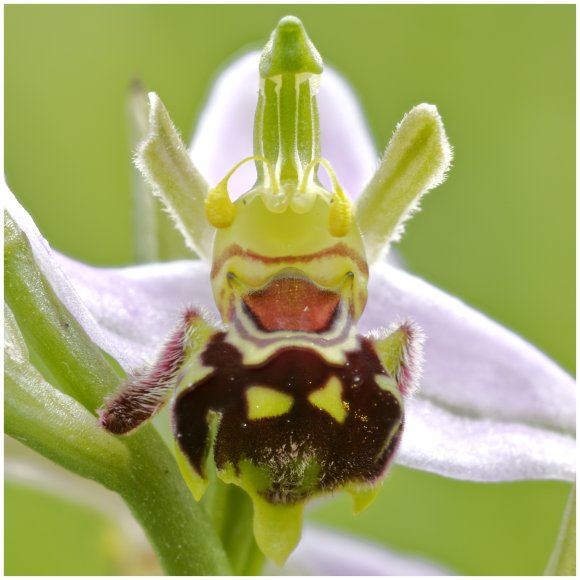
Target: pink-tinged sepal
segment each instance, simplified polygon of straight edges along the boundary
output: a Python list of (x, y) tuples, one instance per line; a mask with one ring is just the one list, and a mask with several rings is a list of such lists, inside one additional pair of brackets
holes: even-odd
[(151, 418), (164, 406), (177, 384), (185, 364), (195, 364), (196, 353), (205, 345), (209, 337), (216, 332), (212, 326), (196, 308), (188, 308), (160, 351), (154, 363), (149, 367), (139, 370), (123, 383), (119, 391), (105, 402), (104, 406), (98, 410), (100, 426), (117, 435), (129, 433)]

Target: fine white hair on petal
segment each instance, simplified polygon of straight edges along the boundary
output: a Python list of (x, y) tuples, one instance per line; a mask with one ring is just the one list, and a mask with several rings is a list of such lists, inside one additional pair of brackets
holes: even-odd
[(397, 463), (415, 469), (420, 469), (448, 477), (465, 480), (487, 482), (530, 480), (554, 480), (575, 481), (576, 465), (576, 443), (574, 437), (540, 427), (488, 418), (479, 418), (462, 414), (462, 410), (450, 409), (441, 404), (424, 399), (419, 394), (407, 405), (405, 432), (396, 459)]
[[(217, 78), (198, 123), (197, 129), (190, 150), (193, 161), (211, 185), (218, 183), (234, 165), (253, 153), (253, 121), (258, 98), (259, 80), (258, 68), (260, 52), (251, 52), (238, 59), (226, 68)], [(359, 195), (376, 170), (378, 157), (363, 115), (356, 98), (346, 81), (332, 68), (325, 66), (318, 95), (322, 156), (330, 161), (344, 189), (354, 198)], [(250, 164), (240, 168), (233, 178), (231, 192), (234, 197), (250, 187), (255, 179), (255, 171)]]
[(305, 526), (300, 544), (282, 569), (269, 564), (265, 570), (265, 574), (288, 575), (349, 576), (447, 576), (453, 573), (443, 567), (416, 556), (407, 556), (388, 549), (374, 542), (317, 526)]
[(371, 265), (386, 251), (390, 242), (396, 241), (401, 237), (405, 223), (419, 208), (419, 202), (425, 194), (444, 180), (452, 158), (452, 151), (439, 112), (434, 105), (424, 103), (416, 106), (406, 114), (398, 126), (386, 149), (377, 171), (357, 201), (356, 208), (357, 222), (362, 232), (368, 260)]
[(202, 313), (209, 320), (218, 320), (219, 316), (214, 304), (210, 282), (209, 265), (202, 261), (180, 261), (123, 268), (94, 268), (57, 254), (58, 261), (66, 272), (95, 319), (101, 326), (107, 341), (118, 346), (124, 352), (125, 370), (132, 371), (148, 363), (153, 359), (159, 348), (188, 305), (201, 306)]
[(112, 433), (117, 435), (129, 433), (154, 416), (167, 402), (178, 382), (178, 376), (186, 361), (189, 351), (194, 349), (193, 343), (202, 329), (218, 330), (207, 324), (201, 311), (191, 306), (183, 311), (179, 320), (170, 334), (165, 340), (151, 364), (136, 371), (125, 381), (117, 392), (108, 397), (103, 406), (98, 411), (100, 425)]
[(406, 400), (409, 400), (415, 393), (420, 384), (424, 359), (423, 355), (424, 337), (424, 333), (418, 324), (413, 320), (408, 319), (403, 321), (397, 320), (391, 324), (387, 329), (383, 327), (371, 330), (367, 335), (373, 342), (382, 342), (395, 332), (402, 332), (405, 336), (405, 341), (402, 350), (400, 363), (395, 378), (400, 389)]

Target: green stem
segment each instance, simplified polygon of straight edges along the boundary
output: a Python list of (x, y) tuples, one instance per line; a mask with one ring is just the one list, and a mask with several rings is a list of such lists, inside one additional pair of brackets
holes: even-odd
[[(40, 382), (34, 385), (36, 392), (34, 397), (16, 388), (8, 377), (6, 408), (6, 433), (60, 465), (82, 476), (96, 481), (120, 494), (127, 503), (148, 537), (166, 573), (170, 575), (225, 575), (231, 573), (228, 560), (215, 531), (202, 509), (194, 500), (184, 484), (174, 460), (167, 448), (153, 428), (147, 427), (130, 438), (116, 438), (97, 428), (93, 417), (77, 402)], [(31, 412), (38, 417), (44, 416), (44, 420), (29, 421)], [(100, 453), (95, 453), (95, 446), (101, 447)]]
[[(102, 403), (103, 397), (118, 385), (120, 378), (80, 325), (60, 301), (37, 265), (27, 237), (9, 215), (5, 215), (6, 297), (14, 315), (8, 316), (6, 427), (9, 433), (28, 446), (66, 468), (118, 492), (125, 500), (142, 526), (167, 573), (175, 575), (203, 575), (228, 574), (230, 570), (227, 557), (205, 512), (193, 499), (169, 450), (151, 425), (130, 436), (116, 439), (99, 428), (92, 412)], [(79, 402), (53, 388), (29, 362), (24, 342), (20, 334), (21, 328), (61, 388), (63, 383)]]
[(174, 459), (164, 443), (151, 426), (147, 427), (124, 440), (131, 451), (131, 461), (128, 467), (128, 475), (117, 490), (123, 497), (148, 536), (165, 572), (170, 575), (229, 575), (231, 571), (227, 556), (209, 519), (200, 505), (194, 500), (184, 482)]
[(106, 395), (119, 384), (120, 379), (97, 346), (88, 338), (84, 330), (56, 295), (35, 261), (28, 238), (9, 214), (5, 212), (5, 300), (16, 317), (19, 326), (29, 346), (42, 358), (47, 368), (65, 393), (71, 394), (91, 412), (98, 408)]
[(110, 489), (118, 486), (121, 480), (121, 468), (127, 461), (130, 454), (123, 443), (104, 431), (97, 428), (95, 418), (75, 400), (51, 387), (30, 364), (17, 364), (6, 358), (5, 363), (5, 432), (46, 457), (84, 477), (97, 480)]
[(571, 489), (569, 497), (564, 513), (558, 538), (555, 545), (546, 570), (544, 575), (557, 576), (576, 576), (576, 486), (574, 485)]

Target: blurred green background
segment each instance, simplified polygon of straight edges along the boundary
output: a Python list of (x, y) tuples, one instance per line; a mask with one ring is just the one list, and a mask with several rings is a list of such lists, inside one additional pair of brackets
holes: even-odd
[[(420, 101), (438, 105), (455, 151), (454, 166), (446, 183), (424, 199), (423, 211), (411, 221), (399, 249), (410, 269), (476, 307), (532, 341), (570, 372), (574, 372), (575, 222), (575, 6), (434, 6), (306, 6), (15, 6), (5, 6), (5, 171), (10, 186), (54, 247), (76, 258), (101, 266), (133, 262), (130, 169), (125, 110), (128, 83), (136, 76), (160, 94), (180, 131), (190, 137), (213, 77), (221, 65), (242, 48), (261, 48), (280, 16), (291, 13), (301, 18), (324, 59), (345, 74), (359, 95), (378, 148), (382, 149), (403, 114)], [(309, 518), (355, 532), (397, 549), (433, 559), (462, 574), (542, 574), (555, 538), (569, 486), (559, 482), (529, 482), (495, 485), (460, 482), (396, 467), (373, 508), (354, 518), (344, 497), (316, 505)], [(101, 540), (109, 526), (102, 514), (10, 483), (5, 492), (5, 573), (10, 574), (114, 574)]]

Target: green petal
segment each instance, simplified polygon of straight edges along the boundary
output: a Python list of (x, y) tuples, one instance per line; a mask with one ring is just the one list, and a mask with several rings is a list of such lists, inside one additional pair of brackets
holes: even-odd
[[(132, 197), (134, 253), (137, 263), (144, 263), (178, 259), (191, 257), (191, 251), (186, 245), (182, 235), (177, 231), (171, 218), (164, 210), (162, 203), (153, 193), (152, 185), (148, 184), (136, 166), (132, 167)], [(146, 89), (138, 79), (131, 83), (127, 105), (127, 113), (129, 124), (129, 135), (130, 149), (133, 153), (147, 135), (149, 128), (149, 102)]]
[(369, 264), (377, 260), (390, 241), (397, 241), (403, 230), (403, 224), (418, 207), (419, 200), (428, 191), (442, 182), (451, 162), (452, 154), (440, 116), (435, 106), (427, 104), (421, 104), (412, 109), (400, 123), (387, 148), (377, 171), (358, 200), (356, 218), (364, 238)]
[(149, 93), (149, 132), (137, 151), (135, 162), (147, 180), (153, 187), (155, 194), (159, 196), (186, 242), (202, 259), (210, 260), (211, 250), (214, 230), (207, 221), (205, 215), (204, 201), (209, 188), (206, 181), (193, 164), (179, 136), (163, 103), (155, 93)]

